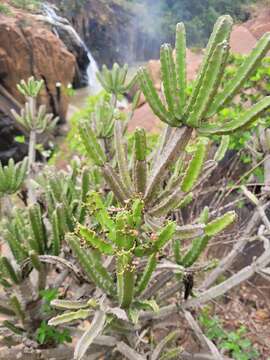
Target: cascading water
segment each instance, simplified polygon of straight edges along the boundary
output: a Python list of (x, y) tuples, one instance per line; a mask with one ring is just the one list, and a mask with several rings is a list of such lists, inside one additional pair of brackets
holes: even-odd
[(88, 51), (88, 55), (90, 62), (87, 71), (89, 82), (89, 87), (92, 94), (96, 94), (100, 92), (102, 89), (101, 85), (98, 80), (97, 78), (97, 74), (99, 71), (98, 65), (92, 55), (90, 51)]
[(66, 18), (60, 17), (56, 12), (52, 5), (47, 3), (42, 3), (42, 9), (48, 20), (54, 27), (54, 31), (56, 35), (60, 38), (59, 33), (61, 29), (65, 29), (78, 45), (85, 49), (87, 53), (89, 60), (89, 65), (87, 69), (88, 81), (88, 86), (85, 90), (86, 93), (89, 92), (88, 95), (96, 94), (102, 90), (101, 86), (97, 78), (97, 74), (99, 70), (98, 66), (90, 51), (85, 44), (79, 35)]

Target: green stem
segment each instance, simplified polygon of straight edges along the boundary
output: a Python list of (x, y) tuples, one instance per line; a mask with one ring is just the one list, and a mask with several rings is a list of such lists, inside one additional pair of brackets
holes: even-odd
[(135, 280), (135, 276), (134, 272), (135, 270), (132, 264), (131, 254), (120, 254), (117, 260), (117, 285), (118, 297), (119, 305), (123, 308), (129, 308), (133, 300)]

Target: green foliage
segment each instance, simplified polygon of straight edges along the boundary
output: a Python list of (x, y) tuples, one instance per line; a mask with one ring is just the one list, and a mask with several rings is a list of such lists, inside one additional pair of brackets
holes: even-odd
[(234, 331), (227, 331), (223, 328), (221, 320), (216, 316), (211, 316), (207, 308), (202, 311), (199, 317), (199, 323), (203, 326), (206, 335), (210, 340), (214, 341), (219, 349), (225, 351), (226, 354), (236, 360), (249, 360), (258, 359), (260, 355), (257, 350), (253, 349), (252, 343), (249, 339), (244, 336), (247, 334), (247, 329), (243, 326), (242, 326)]
[(12, 13), (10, 9), (7, 5), (3, 4), (0, 4), (0, 13), (6, 15), (11, 15)]
[(135, 77), (128, 83), (126, 82), (127, 78), (128, 70), (128, 65), (126, 64), (122, 67), (121, 67), (116, 63), (115, 62), (111, 70), (108, 69), (106, 65), (103, 65), (102, 69), (100, 73), (97, 73), (97, 77), (102, 86), (107, 92), (115, 95), (115, 96), (123, 94), (132, 88), (136, 81), (136, 77)]
[(26, 178), (28, 160), (25, 158), (22, 162), (15, 164), (13, 159), (9, 159), (8, 166), (2, 166), (1, 162), (0, 164), (0, 197), (11, 194), (13, 194), (20, 190)]
[(33, 11), (38, 9), (41, 3), (41, 1), (39, 0), (11, 0), (11, 4), (16, 7), (21, 8), (25, 10)]
[(42, 133), (46, 131), (50, 132), (54, 129), (59, 119), (57, 116), (55, 119), (53, 114), (47, 114), (45, 105), (40, 106), (37, 113), (33, 107), (31, 101), (25, 104), (25, 108), (21, 110), (20, 114), (13, 110), (12, 113), (16, 121), (24, 128), (29, 132), (31, 131), (35, 131), (38, 133)]
[(138, 75), (140, 86), (153, 112), (164, 122), (173, 127), (180, 127), (184, 124), (197, 129), (202, 136), (216, 135), (225, 135), (233, 133), (238, 130), (250, 127), (254, 121), (270, 107), (270, 97), (266, 96), (247, 110), (238, 118), (221, 122), (219, 118), (214, 116), (232, 99), (236, 96), (242, 86), (251, 76), (270, 48), (270, 34), (266, 33), (258, 42), (250, 54), (239, 68), (234, 76), (222, 86), (222, 82), (225, 75), (225, 67), (228, 56), (229, 46), (229, 38), (232, 28), (232, 19), (228, 16), (222, 16), (217, 20), (207, 46), (203, 62), (188, 100), (181, 93), (186, 92), (186, 71), (179, 72), (180, 67), (185, 66), (185, 32), (183, 24), (177, 24), (176, 48), (179, 54), (174, 60), (171, 45), (162, 45), (160, 55), (162, 82), (166, 104), (163, 103), (156, 90), (150, 76), (145, 68), (140, 69)]
[(45, 313), (50, 314), (52, 311), (51, 302), (57, 298), (58, 296), (58, 289), (50, 288), (48, 289), (42, 290), (40, 291), (40, 295), (43, 301), (42, 310)]
[[(36, 203), (23, 209), (14, 209), (8, 219), (3, 219), (1, 223), (1, 232), (4, 239), (8, 244), (14, 259), (11, 263), (7, 258), (1, 257), (0, 279), (6, 295), (15, 294), (19, 291), (20, 297), (12, 303), (15, 314), (9, 312), (13, 324), (17, 315), (21, 320), (23, 331), (30, 337), (35, 333), (40, 323), (52, 313), (50, 302), (57, 296), (57, 290), (53, 289), (43, 290), (46, 286), (48, 280), (47, 276), (50, 269), (42, 260), (42, 256), (53, 255), (56, 259), (61, 250), (61, 245), (66, 232), (74, 230), (75, 222), (83, 222), (85, 218), (85, 206), (87, 193), (89, 189), (89, 179), (88, 172), (84, 169), (80, 172), (78, 165), (74, 164), (71, 173), (54, 176), (50, 173), (46, 173), (37, 179), (36, 185), (40, 190), (40, 197), (43, 207)], [(39, 343), (54, 343), (67, 341), (67, 332), (60, 333), (55, 329), (42, 325), (38, 332)], [(40, 311), (37, 317), (35, 314), (35, 321), (31, 321), (34, 314), (23, 305), (29, 301), (40, 302)], [(34, 269), (37, 273), (37, 284), (32, 283), (30, 275)], [(17, 284), (13, 289), (12, 284)]]
[[(264, 95), (268, 95), (269, 91), (269, 67), (270, 59), (266, 57), (262, 59), (261, 64), (256, 69), (251, 77), (245, 81), (242, 87), (237, 101), (230, 101), (225, 108), (219, 111), (218, 115), (220, 122), (224, 122), (228, 119), (239, 119), (244, 114), (247, 107), (258, 102), (263, 99)], [(250, 127), (246, 130), (237, 131), (230, 135), (230, 138), (228, 148), (241, 153), (240, 160), (248, 166), (257, 161), (262, 160), (260, 159), (262, 149), (257, 144), (259, 137), (260, 128), (269, 128), (269, 111), (264, 111)], [(230, 54), (228, 65), (225, 70), (224, 78), (223, 80), (224, 84), (232, 79), (235, 75), (240, 66), (242, 66), (246, 59), (246, 56), (240, 55)], [(253, 173), (261, 184), (264, 181), (263, 166), (255, 168)], [(213, 136), (212, 139), (219, 144), (221, 140), (219, 136)], [(248, 150), (253, 148), (253, 151)]]
[(39, 344), (43, 345), (47, 345), (53, 346), (65, 343), (69, 343), (72, 342), (72, 337), (71, 339), (70, 333), (68, 329), (65, 329), (62, 331), (57, 330), (54, 326), (50, 326), (44, 321), (43, 321), (37, 331), (36, 338)]
[(44, 81), (42, 80), (35, 80), (34, 77), (30, 77), (26, 83), (25, 80), (21, 80), (21, 81), (17, 86), (17, 88), (21, 94), (25, 96), (26, 98), (29, 97), (36, 98), (40, 92), (44, 84)]
[(60, 0), (59, 3), (59, 8), (65, 12), (68, 13), (75, 13), (75, 14), (79, 11), (80, 11), (82, 7), (86, 4), (87, 0)]
[[(79, 121), (83, 120), (83, 119), (93, 126), (98, 137), (99, 138), (110, 138), (112, 134), (112, 129), (113, 121), (121, 117), (122, 116), (119, 111), (115, 110), (111, 105), (111, 96), (104, 91), (99, 94), (91, 96), (87, 99), (87, 103), (85, 108), (75, 113), (70, 120), (70, 124), (71, 128), (68, 134), (67, 142), (69, 147), (72, 152), (79, 154), (86, 154), (85, 148), (82, 143), (79, 133)], [(110, 117), (113, 116), (113, 119)]]
[(214, 24), (217, 18), (223, 14), (228, 14), (238, 21), (244, 21), (248, 18), (249, 14), (246, 7), (254, 2), (253, 0), (206, 0), (202, 1), (190, 0), (127, 0), (128, 3), (136, 4), (134, 10), (138, 15), (137, 20), (141, 27), (152, 41), (157, 43), (168, 42), (172, 42), (174, 37), (174, 30), (173, 25), (180, 21), (185, 23), (187, 31), (187, 40), (189, 48), (192, 46), (204, 47), (211, 33)]
[[(114, 295), (112, 280), (110, 276), (102, 266), (96, 252), (106, 255), (114, 255), (116, 258), (117, 266), (118, 300), (120, 306), (127, 307), (131, 305), (133, 298), (133, 293), (136, 286), (133, 261), (136, 256), (143, 256), (144, 248), (148, 254), (155, 254), (162, 251), (167, 242), (171, 240), (175, 227), (174, 223), (170, 223), (161, 230), (157, 236), (157, 240), (153, 244), (150, 237), (146, 240), (140, 238), (139, 231), (142, 221), (143, 202), (136, 198), (126, 209), (110, 214), (98, 193), (90, 193), (87, 207), (95, 221), (95, 225), (92, 229), (79, 225), (75, 232), (76, 236), (68, 236), (68, 241), (79, 261), (89, 275), (91, 280), (95, 281), (96, 285), (100, 287), (111, 295)], [(151, 265), (146, 268), (143, 283), (148, 279), (148, 282), (155, 267)], [(139, 291), (147, 285), (142, 285), (142, 280), (140, 280)], [(95, 230), (98, 221), (101, 230)], [(79, 238), (83, 246), (87, 249), (81, 249)], [(95, 267), (92, 266), (94, 261)], [(105, 232), (107, 233), (105, 238)]]
[[(160, 306), (171, 304), (176, 285), (183, 305), (192, 291), (193, 283), (192, 276), (196, 276), (200, 269), (206, 271), (214, 265), (203, 264), (201, 260), (209, 241), (230, 226), (236, 219), (235, 212), (208, 208), (201, 193), (205, 183), (224, 157), (229, 143), (228, 135), (249, 125), (270, 106), (269, 97), (264, 97), (237, 118), (222, 122), (219, 115), (251, 75), (269, 47), (269, 35), (265, 36), (237, 72), (223, 84), (227, 75), (225, 66), (228, 55), (228, 42), (233, 20), (228, 16), (223, 16), (217, 21), (207, 47), (203, 64), (193, 87), (187, 84), (185, 65), (186, 41), (184, 24), (178, 24), (177, 29), (175, 58), (171, 46), (165, 45), (161, 48), (162, 79), (165, 101), (159, 96), (146, 70), (140, 69), (139, 76), (141, 89), (153, 110), (166, 125), (160, 137), (149, 145), (150, 138), (143, 129), (137, 129), (131, 137), (126, 136), (127, 122), (131, 117), (139, 97), (137, 93), (130, 113), (124, 115), (116, 109), (118, 97), (127, 89), (126, 78), (127, 68), (116, 65), (110, 70), (104, 67), (99, 79), (108, 92), (90, 99), (86, 111), (76, 114), (70, 138), (72, 146), (84, 146), (83, 159), (71, 163), (67, 171), (50, 168), (33, 175), (35, 201), (29, 201), (25, 208), (13, 212), (2, 224), (2, 233), (12, 252), (13, 262), (2, 256), (0, 263), (0, 280), (5, 292), (5, 298), (0, 310), (12, 318), (6, 325), (9, 330), (19, 322), (25, 336), (38, 339), (39, 343), (51, 346), (70, 340), (68, 333), (56, 330), (53, 326), (86, 319), (90, 321), (90, 325), (77, 343), (74, 358), (81, 359), (96, 338), (106, 331), (106, 335), (114, 334), (120, 341), (128, 332), (144, 326), (153, 312), (158, 312)], [(49, 273), (54, 263), (68, 268), (84, 292), (81, 300), (56, 299), (56, 290), (51, 289)], [(40, 88), (40, 83), (30, 80), (20, 86), (29, 101), (24, 113), (17, 116), (32, 135), (48, 127), (40, 121), (35, 101)], [(209, 136), (223, 134), (220, 146), (214, 155), (209, 150), (211, 144)], [(161, 357), (178, 356), (181, 349), (172, 348)], [(33, 303), (42, 310), (35, 318), (28, 305)], [(160, 272), (170, 276), (165, 284), (159, 281)], [(48, 313), (53, 317), (47, 325)], [(89, 283), (84, 291), (83, 282)], [(5, 301), (8, 295), (11, 299), (10, 303)], [(30, 276), (33, 270), (37, 276)], [(68, 310), (60, 314), (56, 311)]]

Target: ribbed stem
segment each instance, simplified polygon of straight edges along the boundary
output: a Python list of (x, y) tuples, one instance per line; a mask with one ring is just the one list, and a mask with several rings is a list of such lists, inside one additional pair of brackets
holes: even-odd
[(28, 191), (28, 198), (29, 204), (33, 204), (36, 203), (36, 197), (35, 192), (31, 183), (31, 179), (33, 168), (33, 164), (35, 163), (36, 157), (36, 131), (31, 129), (29, 141), (28, 158), (28, 179), (27, 183)]
[(119, 305), (123, 308), (129, 308), (132, 302), (134, 293), (135, 277), (134, 271), (135, 270), (132, 264), (132, 260), (130, 254), (120, 254), (117, 260), (117, 288)]

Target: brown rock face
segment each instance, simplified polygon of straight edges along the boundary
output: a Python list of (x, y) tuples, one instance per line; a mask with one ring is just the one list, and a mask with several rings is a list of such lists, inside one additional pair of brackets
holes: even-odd
[(69, 51), (65, 45), (52, 31), (52, 27), (44, 20), (44, 16), (38, 15), (33, 15), (12, 8), (12, 16), (5, 16), (0, 13), (0, 161), (6, 163), (11, 157), (18, 161), (27, 154), (27, 144), (23, 144), (16, 142), (15, 137), (22, 134), (22, 131), (15, 122), (9, 108), (17, 109), (17, 112), (24, 101), (16, 86), (22, 79), (27, 80), (31, 75), (38, 79), (43, 79), (45, 85), (42, 90), (37, 103), (47, 105), (47, 111), (59, 116), (61, 121), (65, 120), (68, 104), (68, 98), (64, 91), (60, 88), (56, 86), (58, 82), (65, 86), (73, 82), (77, 64), (75, 56)]
[(253, 34), (244, 26), (243, 25), (239, 25), (234, 27), (231, 35), (230, 44), (232, 53), (237, 53), (245, 55), (249, 54), (250, 52), (256, 44), (257, 40)]
[(265, 33), (270, 31), (270, 8), (268, 7), (262, 7), (258, 6), (254, 11), (252, 15), (252, 18), (243, 25), (258, 39)]
[(56, 88), (57, 81), (66, 86), (73, 81), (75, 66), (75, 59), (73, 55), (67, 51), (64, 45), (54, 34), (39, 23), (30, 14), (27, 18), (24, 14), (18, 14), (14, 17), (7, 17), (0, 14), (0, 80), (5, 89), (19, 101), (24, 101), (16, 88), (16, 84), (22, 79), (27, 79), (31, 76), (44, 80), (45, 86), (41, 95), (39, 101), (47, 105), (48, 110), (57, 114), (64, 119), (67, 110), (68, 102), (67, 96)]

